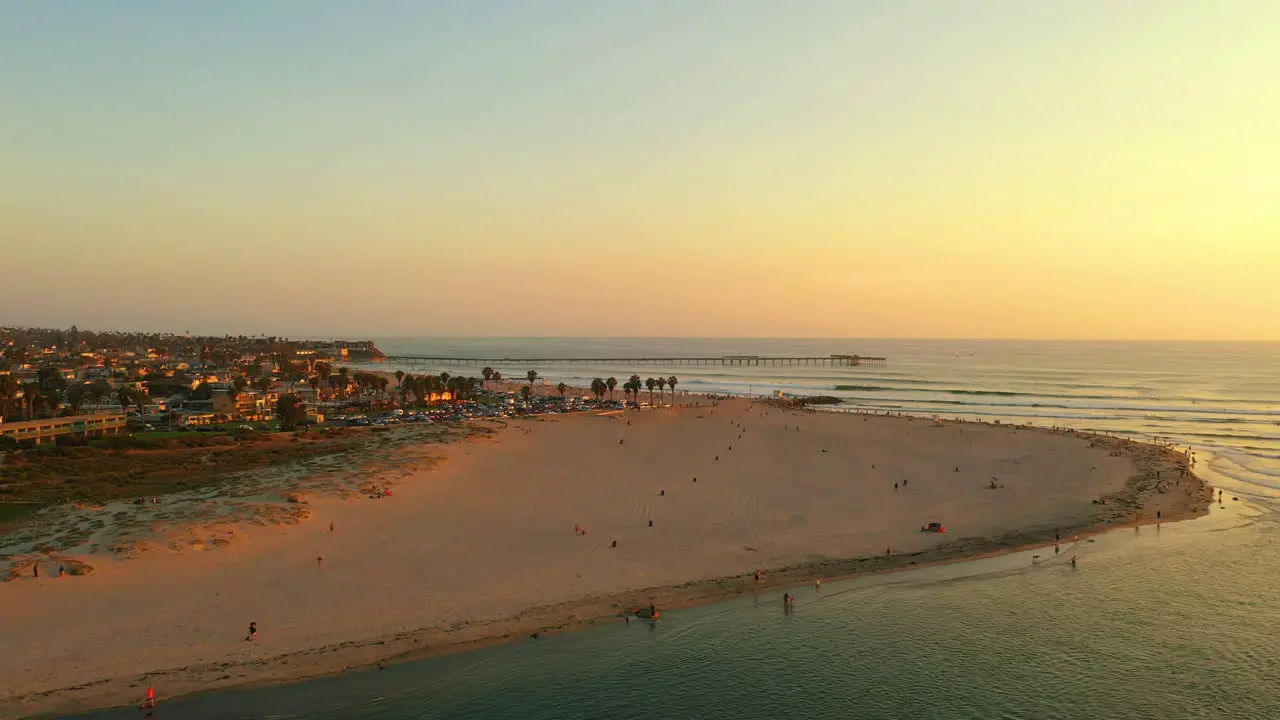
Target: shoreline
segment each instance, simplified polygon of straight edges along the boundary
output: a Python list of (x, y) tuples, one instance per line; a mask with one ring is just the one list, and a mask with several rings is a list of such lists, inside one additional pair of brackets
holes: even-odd
[[(7, 700), (16, 706), (25, 702), (37, 705), (63, 693), (64, 706), (56, 712), (80, 712), (116, 706), (138, 694), (138, 683), (165, 687), (164, 699), (320, 678), (390, 663), (401, 663), (526, 639), (531, 635), (566, 632), (617, 620), (621, 611), (653, 602), (662, 609), (679, 609), (735, 598), (756, 590), (777, 590), (822, 580), (840, 580), (868, 574), (888, 573), (1009, 554), (1054, 544), (1054, 534), (1087, 537), (1138, 524), (1152, 524), (1156, 518), (1124, 516), (1165, 485), (1151, 473), (1181, 467), (1186, 458), (1168, 447), (1126, 438), (1042, 427), (946, 420), (946, 424), (973, 425), (1074, 437), (1127, 455), (1135, 470), (1123, 487), (1108, 495), (1110, 517), (1064, 528), (1038, 524), (992, 536), (961, 538), (929, 549), (900, 553), (829, 559), (762, 569), (767, 581), (759, 586), (749, 572), (705, 578), (676, 585), (660, 585), (606, 594), (587, 595), (570, 601), (531, 607), (515, 615), (418, 628), (382, 636), (316, 646), (235, 663), (196, 664), (148, 672), (140, 676), (104, 678), (73, 686), (36, 692)], [(1212, 501), (1212, 489), (1189, 469), (1183, 478), (1199, 486), (1199, 497), (1191, 487), (1187, 496), (1196, 501), (1182, 511), (1162, 518), (1162, 522), (1175, 522), (1205, 515)], [(237, 670), (252, 670), (256, 678), (240, 682), (231, 679)], [(932, 423), (932, 418), (903, 416), (907, 421)], [(74, 699), (65, 696), (79, 692), (85, 696)]]

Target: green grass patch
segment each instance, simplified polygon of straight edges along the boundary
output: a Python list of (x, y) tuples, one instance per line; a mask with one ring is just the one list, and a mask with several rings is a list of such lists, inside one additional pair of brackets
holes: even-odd
[(45, 505), (38, 503), (0, 503), (0, 525), (13, 522), (17, 522), (22, 520), (41, 509)]
[[(147, 441), (156, 440), (182, 439), (190, 437), (193, 433), (186, 431), (142, 431), (130, 433), (136, 439)], [(215, 433), (200, 433), (206, 435), (225, 434), (225, 432)]]

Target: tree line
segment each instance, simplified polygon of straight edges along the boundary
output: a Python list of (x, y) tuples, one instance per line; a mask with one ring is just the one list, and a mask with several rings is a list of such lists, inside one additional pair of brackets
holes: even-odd
[[(628, 380), (621, 385), (625, 398), (637, 403), (639, 393), (643, 388), (648, 388), (650, 405), (654, 404), (654, 389), (657, 388), (659, 392), (658, 403), (662, 401), (665, 390), (670, 387), (671, 395), (671, 404), (674, 404), (675, 389), (679, 379), (675, 376), (661, 377), (655, 378), (651, 377), (642, 381), (639, 375), (632, 374)], [(596, 378), (590, 383), (590, 389), (598, 399), (603, 399), (606, 393), (613, 399), (615, 389), (619, 386), (616, 378), (610, 377), (606, 379)]]
[(27, 421), (56, 415), (59, 408), (66, 405), (66, 415), (77, 415), (85, 405), (97, 405), (115, 398), (125, 411), (132, 405), (142, 411), (143, 407), (151, 401), (147, 392), (134, 386), (125, 386), (113, 389), (106, 380), (100, 379), (90, 382), (69, 383), (60, 370), (53, 367), (43, 367), (38, 370), (36, 380), (24, 383), (12, 374), (0, 374), (0, 415), (7, 419), (19, 416)]

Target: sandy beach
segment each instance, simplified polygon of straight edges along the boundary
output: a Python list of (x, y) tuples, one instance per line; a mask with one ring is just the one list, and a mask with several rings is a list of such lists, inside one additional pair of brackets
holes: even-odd
[[(309, 492), (295, 522), (238, 525), (232, 542), (146, 552), (132, 558), (91, 556), (95, 571), (83, 577), (23, 577), (0, 584), (1, 718), (136, 703), (148, 685), (164, 697), (241, 684), (271, 682), (341, 671), (392, 658), (422, 655), (616, 619), (618, 613), (652, 602), (665, 609), (788, 584), (948, 560), (1045, 543), (1050, 556), (1054, 539), (1133, 522), (1171, 521), (1202, 514), (1210, 499), (1202, 482), (1180, 470), (1181, 456), (1167, 449), (1116, 439), (1043, 429), (785, 409), (743, 399), (720, 400), (679, 396), (677, 408), (552, 416), (511, 422), (444, 443), (397, 447), (395, 468), (375, 470), (392, 495), (375, 500), (362, 493)], [(932, 521), (946, 526), (945, 534), (920, 531)], [(244, 640), (249, 623), (257, 622), (258, 640)], [(348, 475), (376, 472), (353, 464)]]

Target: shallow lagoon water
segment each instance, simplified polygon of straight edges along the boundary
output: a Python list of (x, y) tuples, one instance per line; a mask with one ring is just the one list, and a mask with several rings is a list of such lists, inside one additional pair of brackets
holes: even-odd
[[(288, 685), (209, 694), (165, 703), (156, 716), (193, 720), (243, 718), (494, 719), (680, 718), (773, 719), (801, 714), (809, 717), (1123, 720), (1149, 718), (1262, 720), (1280, 717), (1280, 692), (1273, 681), (1280, 664), (1280, 610), (1273, 570), (1280, 562), (1275, 510), (1266, 504), (1229, 501), (1206, 518), (1063, 544), (1061, 556), (1049, 548), (981, 560), (797, 588), (769, 588), (747, 597), (665, 614), (658, 624), (619, 621), (577, 632)], [(91, 714), (92, 719), (138, 717), (137, 709)], [(800, 598), (793, 613), (785, 613), (780, 599), (786, 589)]]

